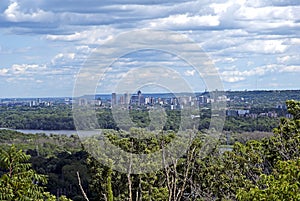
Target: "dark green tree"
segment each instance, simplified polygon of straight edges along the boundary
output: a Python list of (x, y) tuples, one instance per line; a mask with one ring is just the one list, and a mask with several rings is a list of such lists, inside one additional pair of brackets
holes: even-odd
[(38, 174), (33, 170), (31, 168), (31, 164), (27, 162), (31, 157), (22, 152), (22, 150), (17, 150), (13, 144), (8, 150), (0, 150), (0, 162), (1, 168), (7, 172), (2, 175), (0, 182), (0, 196), (1, 200), (35, 200), (43, 198), (44, 187), (39, 186), (39, 184), (45, 184), (47, 180), (45, 176)]
[[(34, 200), (43, 201), (41, 200), (55, 201), (56, 197), (45, 191), (45, 187), (41, 186), (42, 184), (46, 184), (48, 178), (44, 175), (38, 174), (31, 168), (31, 164), (29, 163), (30, 155), (25, 154), (22, 150), (19, 150), (13, 145), (6, 150), (2, 149), (0, 151), (0, 165), (1, 169), (5, 172), (0, 179), (0, 200), (19, 201), (29, 201)], [(65, 201), (70, 201), (63, 196), (58, 200)]]
[(272, 174), (268, 175), (262, 174), (260, 178), (259, 185), (252, 188), (250, 190), (240, 189), (236, 197), (240, 200), (296, 200), (300, 200), (300, 159), (296, 159), (298, 160), (279, 161), (272, 173)]

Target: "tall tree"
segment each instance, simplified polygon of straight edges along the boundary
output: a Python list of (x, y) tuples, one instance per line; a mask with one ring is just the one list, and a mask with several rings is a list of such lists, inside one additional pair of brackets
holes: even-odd
[[(25, 154), (22, 150), (18, 150), (13, 144), (8, 150), (0, 149), (0, 168), (6, 172), (1, 176), (0, 181), (0, 200), (14, 200), (19, 201), (36, 200), (40, 201), (44, 200), (51, 201), (55, 201), (56, 197), (45, 191), (45, 187), (40, 186), (40, 184), (46, 184), (47, 180), (45, 175), (38, 174), (31, 168), (31, 164), (29, 163), (30, 155)], [(63, 196), (58, 200), (65, 201), (70, 201)]]
[(33, 170), (31, 168), (31, 164), (27, 162), (30, 158), (30, 155), (27, 155), (20, 150), (17, 150), (13, 144), (8, 150), (0, 150), (0, 167), (7, 172), (2, 176), (0, 182), (0, 196), (1, 200), (22, 200), (39, 199), (43, 198), (44, 187), (39, 186), (38, 184), (45, 184), (47, 180), (45, 176), (38, 174)]

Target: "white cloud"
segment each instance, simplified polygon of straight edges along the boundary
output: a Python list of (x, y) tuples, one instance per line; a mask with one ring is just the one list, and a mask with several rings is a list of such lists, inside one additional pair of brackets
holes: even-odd
[(19, 78), (28, 76), (39, 75), (43, 73), (44, 73), (47, 68), (46, 65), (30, 64), (14, 64), (9, 68), (4, 68), (0, 69), (0, 76), (7, 77), (19, 77)]
[(270, 65), (260, 66), (262, 67), (257, 67), (253, 69), (241, 71), (238, 70), (224, 71), (220, 73), (221, 77), (222, 80), (226, 82), (232, 83), (241, 81), (245, 80), (249, 77), (254, 76), (263, 76), (270, 73), (278, 73), (276, 72), (283, 73), (299, 73), (300, 71), (300, 66), (292, 65), (291, 66), (274, 64), (268, 64)]
[(267, 40), (251, 40), (245, 41), (245, 43), (240, 45), (240, 46), (229, 48), (227, 49), (232, 51), (249, 52), (259, 54), (272, 54), (283, 53), (287, 50), (289, 46), (285, 44), (286, 40), (269, 40), (265, 39)]
[(13, 64), (11, 68), (11, 72), (14, 74), (24, 74), (31, 70), (37, 70), (43, 68), (43, 69), (47, 67), (43, 66), (40, 66), (36, 64)]
[(211, 7), (214, 11), (214, 13), (218, 14), (222, 14), (226, 12), (229, 7), (233, 5), (233, 2), (229, 1), (225, 3), (213, 3), (208, 7)]
[(222, 62), (220, 63), (232, 63), (238, 60), (236, 59), (238, 58), (228, 57), (220, 57), (218, 58), (213, 60), (214, 65), (216, 63)]
[(34, 78), (32, 77), (17, 77), (13, 76), (15, 77), (10, 77), (6, 79), (7, 82), (14, 83), (22, 82), (26, 81), (30, 81), (30, 82), (34, 81)]
[(105, 26), (103, 27), (93, 28), (88, 30), (72, 33), (74, 34), (62, 35), (58, 35), (48, 34), (45, 39), (56, 41), (77, 41), (81, 44), (87, 44), (98, 45), (102, 44), (111, 39), (118, 33), (117, 30), (110, 27)]
[(283, 67), (279, 69), (279, 72), (294, 73), (299, 73), (300, 71), (300, 66), (283, 66)]
[(275, 6), (269, 7), (250, 7), (242, 6), (238, 11), (236, 14), (239, 19), (246, 20), (257, 20), (261, 21), (270, 20), (293, 20), (294, 18), (293, 9), (295, 8), (291, 7), (273, 7)]
[(242, 81), (246, 79), (245, 77), (232, 75), (233, 76), (226, 76), (222, 77), (222, 80), (226, 82), (232, 83)]
[(2, 68), (1, 70), (0, 68), (0, 76), (5, 76), (9, 71), (10, 70), (6, 68)]
[(289, 55), (285, 56), (281, 56), (277, 58), (277, 61), (280, 63), (285, 63), (291, 60), (291, 56)]
[(290, 41), (291, 45), (300, 45), (300, 38), (292, 38)]
[(172, 15), (166, 18), (154, 19), (149, 23), (150, 27), (155, 28), (167, 28), (172, 29), (177, 28), (192, 29), (197, 27), (208, 26), (218, 26), (220, 23), (219, 18), (218, 16), (210, 15), (204, 15), (200, 16), (200, 15), (179, 14), (177, 15)]
[(277, 62), (281, 64), (289, 66), (294, 65), (300, 65), (300, 59), (299, 55), (295, 54), (289, 54), (291, 53), (283, 55), (282, 55), (278, 57), (277, 58)]
[(82, 34), (78, 32), (73, 33), (75, 34), (63, 35), (47, 35), (46, 38), (50, 40), (57, 40), (72, 41), (78, 40), (82, 39)]
[(269, 65), (258, 67), (257, 67), (253, 69), (241, 71), (237, 70), (228, 71), (224, 71), (220, 73), (221, 77), (222, 80), (226, 82), (236, 82), (244, 80), (248, 77), (253, 76), (262, 76), (268, 73), (276, 72), (280, 67), (280, 66), (273, 64), (269, 64)]
[(46, 12), (40, 9), (34, 10), (30, 10), (30, 11), (26, 13), (21, 11), (21, 9), (18, 2), (14, 1), (16, 2), (11, 2), (11, 3), (8, 7), (4, 12), (4, 15), (7, 20), (14, 22), (18, 22), (31, 21), (35, 22), (42, 21), (48, 21), (52, 19), (53, 18), (53, 14), (48, 12)]
[(92, 47), (91, 49), (88, 45), (78, 45), (80, 46), (76, 46), (76, 50), (82, 53), (88, 54), (92, 51)]
[(189, 76), (194, 76), (196, 72), (195, 70), (186, 70), (184, 73), (184, 75)]
[(51, 64), (53, 65), (60, 64), (65, 64), (65, 63), (73, 61), (75, 58), (75, 53), (70, 53), (62, 54), (64, 53), (60, 53), (58, 54), (51, 60)]
[[(143, 28), (165, 29), (174, 31), (188, 35), (208, 53), (216, 64), (224, 81), (230, 83), (245, 84), (240, 82), (257, 75), (264, 78), (270, 73), (275, 76), (291, 76), (291, 73), (299, 74), (299, 67), (300, 63), (299, 54), (300, 39), (298, 38), (300, 31), (300, 2), (296, 0), (236, 0), (196, 1), (192, 0), (171, 2), (161, 1), (149, 1), (145, 2), (135, 0), (121, 1), (117, 0), (105, 1), (88, 0), (87, 2), (76, 0), (71, 4), (67, 1), (52, 0), (48, 1), (24, 0), (9, 0), (0, 2), (2, 10), (0, 16), (1, 32), (10, 35), (10, 42), (4, 42), (0, 47), (0, 60), (7, 59), (2, 65), (11, 66), (0, 69), (0, 77), (15, 77), (22, 78), (35, 77), (35, 83), (44, 80), (36, 77), (40, 75), (53, 76), (54, 80), (57, 74), (63, 76), (67, 74), (74, 78), (75, 68), (93, 52), (100, 46), (121, 33), (134, 29), (139, 30)], [(163, 59), (162, 55), (155, 55), (156, 59), (147, 55), (141, 55), (139, 59), (131, 61), (116, 61), (114, 67), (148, 65), (174, 66), (178, 61)], [(20, 44), (20, 48), (24, 48), (25, 41), (20, 42), (14, 39), (15, 34), (26, 34), (36, 37), (30, 45), (31, 48), (23, 52), (18, 52), (14, 46)], [(41, 53), (35, 53), (36, 49), (44, 48), (43, 45), (55, 46), (56, 50), (50, 54), (41, 51)], [(171, 44), (175, 44), (176, 39), (171, 36), (161, 40), (153, 37), (153, 41)], [(184, 72), (185, 68), (181, 73), (187, 76), (193, 76), (195, 72), (191, 70)], [(122, 42), (113, 48), (125, 48)], [(10, 58), (16, 58), (15, 64), (11, 65)], [(56, 55), (48, 60), (44, 60), (49, 55)], [(113, 51), (107, 47), (108, 56)], [(32, 60), (38, 64), (31, 64)], [(284, 79), (278, 79), (279, 83)]]

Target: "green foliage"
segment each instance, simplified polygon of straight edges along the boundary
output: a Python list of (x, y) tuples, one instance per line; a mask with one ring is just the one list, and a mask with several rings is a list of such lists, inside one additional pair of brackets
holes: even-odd
[(290, 160), (295, 158), (300, 157), (300, 108), (299, 110), (300, 105), (300, 101), (295, 101), (289, 100), (291, 101), (287, 101), (288, 111), (293, 115), (293, 119), (282, 118), (278, 127), (274, 129), (274, 136), (270, 138), (265, 140), (266, 148), (269, 159), (274, 165), (279, 160)]
[(78, 151), (82, 149), (80, 142), (79, 137), (74, 135), (69, 136), (63, 135), (52, 135), (54, 134), (48, 135), (42, 133), (38, 134), (25, 134), (15, 131), (3, 129), (0, 129), (0, 146), (4, 148), (8, 148), (10, 144), (14, 144), (20, 149), (27, 150), (32, 153), (33, 156), (37, 155), (47, 157), (53, 156), (58, 153), (66, 151), (70, 152), (74, 152)]
[(112, 177), (111, 179), (112, 175), (112, 168), (111, 166), (113, 165), (111, 165), (108, 170), (107, 177), (107, 200), (109, 201), (113, 201), (113, 195), (112, 186), (111, 181), (112, 183)]
[[(23, 134), (19, 132), (8, 130), (0, 130), (0, 145), (1, 149), (6, 150), (10, 148), (9, 144), (16, 144), (15, 148), (26, 150), (26, 153), (32, 155), (28, 162), (32, 163), (32, 168), (39, 174), (48, 175), (48, 182), (44, 185), (51, 194), (58, 195), (66, 195), (70, 198), (81, 196), (81, 192), (79, 188), (76, 173), (78, 170), (83, 177), (82, 179), (82, 183), (85, 188), (88, 186), (89, 178), (86, 162), (87, 153), (82, 150), (78, 136), (55, 135), (33, 134)], [(0, 175), (5, 174), (4, 170), (0, 169)]]
[[(193, 139), (189, 150), (179, 159), (173, 159), (173, 164), (151, 174), (134, 175), (130, 175), (130, 179), (132, 184), (132, 193), (137, 195), (143, 200), (180, 200), (184, 199), (191, 200), (244, 200), (259, 199), (260, 193), (264, 193), (266, 196), (274, 194), (273, 200), (281, 200), (284, 198), (288, 200), (298, 199), (299, 193), (299, 163), (295, 163), (287, 160), (293, 160), (299, 158), (299, 121), (297, 109), (299, 103), (287, 102), (288, 108), (295, 118), (291, 119), (282, 119), (280, 125), (274, 131), (274, 135), (260, 140), (249, 140), (244, 143), (236, 142), (233, 146), (232, 150), (221, 153), (218, 143), (213, 145), (214, 149), (209, 149), (204, 158), (202, 154), (204, 150), (203, 143), (210, 134), (202, 135), (198, 133), (196, 138)], [(108, 131), (104, 134), (112, 144), (119, 147), (128, 152), (137, 153), (152, 153), (162, 148), (162, 142), (166, 143), (170, 143), (178, 133), (173, 132), (166, 133), (162, 136), (158, 135), (154, 135), (150, 132), (142, 129), (131, 128), (129, 133), (121, 131), (117, 132)], [(129, 197), (128, 187), (129, 183), (126, 179), (126, 175), (113, 171), (112, 186), (116, 200), (123, 200)], [(99, 190), (99, 199), (103, 198), (102, 194), (107, 194), (105, 186), (101, 187), (101, 183), (108, 181), (102, 178), (109, 178), (107, 172), (109, 170), (98, 163), (96, 172), (94, 174), (93, 181), (100, 182), (90, 188)], [(224, 141), (221, 137), (218, 142)], [(187, 139), (181, 141), (187, 143)], [(275, 197), (280, 194), (283, 197)], [(95, 142), (95, 138), (91, 141)]]
[(47, 180), (45, 176), (38, 174), (33, 170), (31, 168), (31, 164), (27, 162), (31, 157), (22, 152), (22, 150), (17, 150), (15, 146), (13, 145), (7, 150), (0, 149), (0, 166), (6, 173), (1, 176), (0, 183), (0, 200), (36, 200), (44, 198), (44, 187), (39, 186), (38, 184), (45, 184)]
[[(190, 121), (184, 122), (184, 119), (181, 119), (182, 112), (179, 110), (171, 110), (165, 105), (165, 116), (161, 113), (153, 114), (156, 118), (152, 121), (149, 114), (154, 111), (145, 107), (134, 107), (129, 110), (129, 119), (125, 119), (121, 118), (117, 125), (115, 118), (124, 114), (116, 109), (115, 109), (113, 117), (111, 109), (105, 108), (97, 108), (96, 111), (97, 122), (90, 123), (90, 125), (86, 125), (82, 122), (76, 122), (80, 124), (84, 124), (84, 126), (97, 127), (104, 129), (109, 129), (120, 130), (118, 129), (128, 130), (132, 127), (137, 127), (144, 128), (149, 126), (150, 130), (160, 129), (178, 131), (180, 123), (184, 123), (186, 127), (192, 129), (195, 124), (199, 130), (209, 129), (211, 114), (211, 110), (208, 108), (201, 109), (200, 111), (193, 111), (194, 115), (200, 115), (200, 118)], [(75, 130), (75, 126), (73, 121), (72, 110), (71, 106), (63, 105), (56, 105), (58, 106), (46, 107), (25, 107), (27, 106), (18, 107), (0, 108), (0, 127), (6, 128), (23, 129), (57, 130)], [(241, 117), (227, 117), (224, 128), (225, 130), (234, 132), (249, 131), (251, 132), (255, 130), (271, 132), (274, 127), (278, 125), (279, 118), (260, 117), (256, 119)], [(272, 111), (275, 110), (278, 114), (285, 115), (286, 111), (282, 113), (281, 109), (275, 109), (274, 106), (269, 108), (259, 107), (260, 108), (252, 107), (251, 111), (255, 113)], [(89, 118), (89, 114), (85, 114), (86, 110), (82, 111), (82, 119)], [(240, 107), (238, 103), (236, 107)]]
[(224, 126), (224, 130), (234, 132), (242, 132), (244, 131), (249, 132), (258, 131), (271, 132), (278, 124), (280, 120), (278, 119), (280, 118), (262, 117), (255, 118), (245, 117), (226, 117), (226, 121)]
[(72, 115), (72, 111), (70, 106), (65, 106), (61, 105), (54, 107), (26, 107), (6, 108), (8, 109), (2, 108), (0, 115), (0, 127), (5, 128), (28, 129), (53, 130), (74, 130), (75, 128), (73, 121)]
[[(25, 154), (22, 150), (17, 150), (14, 144), (6, 150), (2, 149), (0, 151), (0, 167), (4, 172), (0, 179), (0, 199), (3, 200), (26, 201), (34, 201), (32, 200), (41, 201), (56, 201), (57, 199), (55, 196), (45, 191), (45, 187), (41, 186), (47, 183), (47, 177), (44, 175), (38, 173), (32, 169), (32, 165), (28, 162), (30, 159), (30, 155)], [(72, 201), (65, 197), (66, 196), (62, 196), (57, 200), (62, 201)]]
[[(45, 193), (42, 187), (39, 199), (54, 201), (56, 197), (51, 195), (65, 187), (69, 187), (66, 191), (66, 195), (74, 200), (83, 200), (76, 178), (76, 171), (80, 171), (83, 187), (91, 201), (112, 200), (118, 201), (131, 199), (136, 200), (167, 200), (171, 201), (188, 200), (299, 200), (300, 162), (300, 102), (294, 101), (287, 101), (288, 111), (293, 115), (292, 119), (281, 119), (278, 127), (274, 130), (274, 134), (262, 139), (256, 140), (258, 136), (239, 136), (238, 142), (231, 141), (233, 145), (225, 148), (232, 149), (224, 152), (224, 145), (226, 138), (222, 135), (211, 144), (205, 144), (206, 140), (215, 135), (204, 130), (206, 134), (193, 130), (188, 130), (176, 132), (181, 115), (179, 111), (166, 111), (167, 119), (163, 131), (157, 133), (155, 130), (142, 128), (148, 125), (149, 116), (146, 110), (131, 111), (131, 117), (140, 128), (133, 128), (129, 123), (127, 131), (121, 130), (104, 130), (99, 136), (95, 135), (82, 140), (83, 145), (98, 145), (100, 140), (105, 149), (113, 151), (112, 156), (116, 156), (117, 161), (97, 149), (93, 149), (99, 158), (94, 158), (81, 150), (77, 137), (34, 135), (25, 136), (11, 131), (0, 131), (0, 142), (3, 148), (9, 148), (6, 144), (16, 143), (22, 147), (26, 147), (27, 151), (33, 155), (32, 166), (39, 174), (49, 174), (49, 182), (45, 185), (52, 191)], [(129, 167), (126, 174), (111, 170), (127, 163), (130, 159), (121, 157), (115, 150), (111, 149), (111, 144), (129, 153), (140, 154), (146, 154), (155, 153), (170, 143), (178, 137), (177, 151), (183, 154), (181, 158), (175, 158), (170, 154), (165, 152), (161, 155), (171, 160), (172, 164), (168, 165), (149, 163), (145, 167), (156, 167), (160, 165), (161, 169), (151, 173), (143, 174), (131, 174)], [(201, 118), (197, 118), (187, 122), (183, 122), (186, 128), (190, 128), (198, 122), (199, 127), (206, 128), (210, 112), (209, 110), (193, 112), (202, 114)], [(229, 128), (240, 124), (240, 128), (233, 128), (240, 131), (245, 129), (252, 133), (251, 123), (252, 119), (245, 119), (232, 118), (227, 124)], [(97, 114), (101, 125), (108, 127), (114, 126), (110, 110), (98, 110)], [(275, 121), (267, 118), (259, 118), (255, 120), (256, 126), (261, 125), (263, 129), (270, 129)], [(3, 175), (9, 174), (9, 165), (2, 164)], [(103, 161), (109, 161), (111, 158), (112, 163), (107, 167), (103, 165)], [(5, 194), (10, 196), (11, 192), (6, 192), (6, 188), (0, 188)], [(180, 149), (186, 144), (190, 145), (188, 150)], [(30, 165), (26, 164), (23, 168), (30, 172)], [(20, 164), (29, 159), (25, 157)], [(195, 138), (186, 137), (195, 135)], [(61, 196), (60, 200), (67, 199)], [(108, 120), (109, 124), (103, 124)], [(128, 122), (124, 122), (125, 128)], [(156, 124), (152, 128), (158, 128)], [(32, 177), (27, 181), (33, 181)], [(39, 145), (37, 150), (35, 144)], [(253, 135), (260, 135), (258, 132)], [(78, 144), (80, 148), (75, 148)], [(1, 187), (5, 185), (1, 182)]]
[(291, 100), (287, 101), (288, 111), (293, 115), (293, 119), (281, 119), (280, 125), (274, 131), (274, 137), (262, 140), (264, 153), (264, 166), (265, 164), (264, 172), (272, 172), (268, 174), (260, 174), (258, 180), (250, 190), (242, 188), (238, 190), (237, 197), (240, 200), (300, 200), (300, 151), (300, 102)]
[(260, 176), (259, 185), (252, 188), (248, 191), (244, 190), (245, 189), (240, 189), (237, 194), (237, 198), (240, 200), (296, 200), (300, 200), (300, 158), (295, 160), (283, 161), (279, 161), (276, 166), (271, 175), (267, 175), (263, 174)]
[(251, 154), (250, 150), (247, 146), (240, 144), (236, 144), (232, 152), (226, 152), (221, 155), (218, 149), (213, 150), (205, 157), (201, 159), (196, 160), (196, 163), (194, 167), (193, 182), (192, 186), (195, 199), (196, 198), (202, 200), (213, 200), (217, 198), (221, 200), (234, 200), (236, 191), (241, 187), (248, 188), (253, 185), (252, 183), (245, 173), (247, 168), (251, 173), (257, 169), (254, 167), (255, 159), (248, 159)]
[(240, 200), (299, 200), (299, 174), (300, 176), (299, 160), (300, 154), (299, 149), (300, 143), (299, 108), (300, 102), (292, 101), (287, 101), (288, 109), (291, 114), (293, 114), (294, 119), (282, 119), (278, 128), (274, 129), (274, 135), (260, 141), (254, 140), (248, 141), (244, 144), (240, 143), (235, 143), (232, 151), (220, 155), (213, 153), (204, 159), (197, 161), (195, 167), (194, 181), (195, 197), (204, 200), (211, 200), (215, 199), (226, 200), (234, 200), (238, 198)]
[(288, 111), (292, 116), (293, 114), (293, 118), (296, 120), (299, 120), (300, 118), (300, 101), (288, 100), (287, 102), (286, 100), (287, 109), (288, 107)]

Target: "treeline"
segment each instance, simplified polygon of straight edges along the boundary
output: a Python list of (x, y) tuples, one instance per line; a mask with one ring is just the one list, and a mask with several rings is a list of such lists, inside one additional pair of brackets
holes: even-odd
[[(300, 102), (287, 101), (288, 111), (293, 115), (293, 119), (282, 119), (279, 125), (275, 128), (272, 136), (258, 140), (249, 140), (243, 143), (233, 141), (233, 147), (224, 146), (224, 136), (210, 138), (217, 133), (199, 132), (191, 129), (185, 132), (165, 131), (158, 133), (140, 128), (132, 128), (128, 131), (107, 130), (99, 135), (82, 138), (80, 143), (76, 136), (48, 136), (40, 135), (27, 137), (19, 133), (8, 131), (0, 136), (5, 136), (1, 142), (2, 151), (10, 148), (9, 144), (13, 143), (20, 146), (32, 155), (31, 159), (32, 167), (38, 174), (48, 175), (48, 183), (45, 189), (58, 197), (64, 195), (74, 200), (85, 200), (79, 187), (76, 172), (80, 172), (83, 189), (90, 200), (167, 200), (171, 201), (184, 200), (300, 200), (300, 191)], [(127, 153), (138, 154), (155, 154), (162, 160), (147, 161), (140, 163), (130, 154), (123, 156), (114, 146), (120, 148)], [(148, 173), (142, 171), (134, 175), (134, 169), (136, 164), (147, 170), (153, 170)], [(164, 151), (174, 141), (178, 143), (171, 152)], [(9, 172), (2, 166), (1, 180)], [(7, 189), (0, 185), (0, 196)], [(176, 157), (175, 153), (182, 154), (182, 157)], [(105, 150), (109, 150), (109, 155), (105, 154)], [(166, 165), (167, 160), (172, 162)], [(48, 139), (42, 142), (43, 138)], [(68, 143), (73, 142), (73, 146)], [(187, 145), (187, 149), (182, 149)]]
[(73, 121), (72, 112), (72, 107), (65, 105), (59, 105), (61, 106), (49, 107), (33, 107), (21, 106), (12, 108), (10, 107), (2, 107), (0, 111), (0, 127), (4, 128), (21, 129), (26, 129), (49, 130), (74, 130), (75, 128)]
[[(150, 119), (149, 112), (153, 112), (146, 108), (142, 109), (129, 110), (129, 119), (122, 120), (121, 122), (116, 122), (111, 110), (109, 109), (96, 109), (97, 123), (96, 128), (120, 130), (128, 130), (132, 127), (148, 128), (151, 130), (161, 129), (166, 131), (169, 130), (177, 131), (182, 124), (186, 128), (194, 129), (195, 128), (201, 131), (208, 129), (210, 125), (211, 117), (211, 113), (209, 109), (197, 111), (192, 111), (194, 116), (200, 115), (200, 118), (194, 118), (196, 119), (189, 118), (188, 121), (183, 122), (181, 110), (165, 110), (165, 117), (160, 113), (153, 115), (155, 119)], [(4, 128), (21, 129), (53, 130), (76, 130), (73, 120), (72, 108), (69, 106), (60, 105), (62, 106), (50, 107), (37, 107), (33, 108), (27, 107), (5, 108), (1, 108), (0, 117), (0, 127)], [(224, 130), (234, 132), (241, 132), (245, 131), (249, 132), (257, 131), (272, 132), (272, 129), (278, 125), (280, 118), (260, 117), (256, 118), (244, 117), (226, 117), (224, 128)]]
[(279, 124), (280, 120), (280, 118), (260, 117), (256, 118), (244, 117), (226, 117), (226, 120), (223, 128), (225, 131), (238, 132), (252, 132), (257, 131), (268, 132), (272, 132), (275, 127)]

